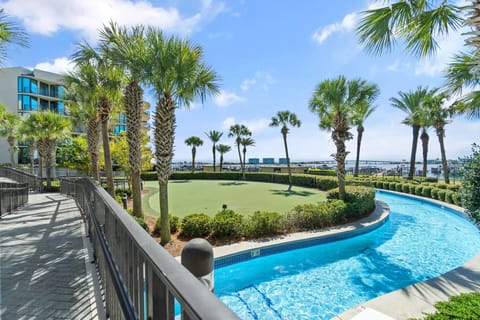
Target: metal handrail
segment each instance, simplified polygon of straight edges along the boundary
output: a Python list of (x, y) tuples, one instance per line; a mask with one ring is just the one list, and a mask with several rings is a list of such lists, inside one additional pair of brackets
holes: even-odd
[(87, 178), (66, 178), (61, 180), (61, 192), (75, 198), (87, 223), (88, 233), (92, 242), (101, 280), (104, 284), (105, 306), (107, 316), (111, 319), (162, 319), (173, 320), (179, 313), (175, 311), (175, 300), (179, 303), (183, 320), (190, 320), (204, 319), (219, 320), (240, 319), (196, 278), (157, 243), (138, 224), (104, 189)]
[(23, 184), (2, 182), (0, 185), (0, 218), (6, 213), (16, 209), (22, 206), (28, 202), (28, 184), (24, 183)]
[(0, 176), (3, 177), (10, 178), (8, 179), (14, 180), (20, 183), (24, 183), (28, 184), (29, 189), (35, 191), (40, 191), (41, 185), (41, 179), (36, 176), (22, 171), (14, 168), (6, 167), (0, 167)]

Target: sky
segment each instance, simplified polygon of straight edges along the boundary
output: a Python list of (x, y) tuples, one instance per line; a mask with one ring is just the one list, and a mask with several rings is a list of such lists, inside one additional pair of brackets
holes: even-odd
[[(405, 114), (391, 106), (389, 99), (398, 96), (398, 92), (415, 90), (419, 86), (438, 87), (444, 85), (443, 71), (453, 54), (461, 51), (464, 41), (460, 31), (440, 40), (437, 55), (420, 60), (404, 52), (400, 41), (393, 51), (380, 56), (371, 56), (360, 46), (355, 29), (362, 11), (379, 4), (368, 0), (281, 0), (182, 0), (149, 1), (115, 0), (41, 0), (0, 0), (0, 5), (10, 17), (24, 28), (30, 37), (30, 48), (10, 46), (4, 67), (22, 66), (61, 73), (73, 69), (69, 59), (78, 43), (85, 40), (95, 46), (99, 28), (111, 20), (126, 26), (140, 24), (156, 26), (168, 34), (182, 37), (203, 48), (205, 61), (220, 75), (220, 94), (201, 103), (196, 100), (189, 109), (178, 109), (174, 161), (190, 161), (191, 149), (183, 143), (189, 136), (199, 136), (205, 143), (197, 149), (197, 161), (211, 161), (211, 143), (205, 133), (211, 130), (224, 132), (220, 143), (231, 145), (233, 150), (225, 155), (225, 161), (239, 161), (233, 138), (228, 138), (229, 127), (233, 124), (245, 124), (251, 131), (256, 145), (247, 149), (247, 158), (284, 157), (284, 147), (279, 128), (270, 127), (271, 118), (279, 111), (288, 110), (296, 114), (302, 123), (301, 128), (292, 128), (287, 138), (291, 161), (331, 160), (335, 149), (328, 132), (319, 130), (319, 117), (307, 109), (317, 83), (343, 75), (348, 79), (360, 78), (377, 84), (381, 93), (374, 103), (377, 109), (366, 121), (361, 150), (361, 160), (409, 160), (413, 129), (401, 123)], [(458, 115), (446, 128), (446, 152), (450, 160), (470, 154), (472, 142), (479, 143), (480, 120), (470, 120)], [(430, 129), (429, 159), (440, 159), (439, 145), (434, 130)], [(350, 153), (346, 160), (355, 160), (356, 132), (353, 127), (354, 139), (348, 142), (347, 149)], [(154, 107), (156, 102), (155, 92), (146, 87), (144, 99)], [(421, 160), (420, 145), (416, 159)]]

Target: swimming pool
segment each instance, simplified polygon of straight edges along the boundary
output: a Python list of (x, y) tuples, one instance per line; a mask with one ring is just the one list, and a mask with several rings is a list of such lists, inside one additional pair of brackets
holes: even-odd
[(215, 294), (243, 319), (328, 319), (358, 304), (397, 289), (438, 276), (466, 262), (480, 251), (480, 234), (478, 229), (468, 221), (460, 217), (451, 210), (425, 201), (380, 191), (375, 197), (389, 205), (391, 211), (389, 220), (381, 227), (366, 234), (347, 239), (279, 253), (233, 264), (215, 269)]

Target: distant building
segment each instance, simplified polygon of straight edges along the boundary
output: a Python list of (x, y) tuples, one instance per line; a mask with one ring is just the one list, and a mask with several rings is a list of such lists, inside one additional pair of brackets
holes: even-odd
[(282, 165), (287, 165), (288, 163), (287, 158), (279, 158), (279, 162), (278, 163)]
[(260, 159), (258, 158), (249, 158), (248, 160), (248, 164), (258, 164), (260, 163)]
[[(285, 165), (261, 165), (259, 169), (260, 172), (273, 173), (288, 173), (288, 167)], [(308, 168), (309, 167), (301, 166), (295, 166), (291, 167), (291, 172), (294, 173), (299, 173), (297, 174), (305, 173)]]
[(275, 164), (274, 158), (263, 158), (262, 161), (263, 164)]

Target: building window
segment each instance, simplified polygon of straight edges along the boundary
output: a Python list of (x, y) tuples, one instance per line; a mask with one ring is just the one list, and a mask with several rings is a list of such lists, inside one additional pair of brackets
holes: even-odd
[(114, 134), (117, 136), (119, 136), (122, 131), (126, 131), (126, 126), (124, 125), (119, 125), (115, 126), (114, 130)]
[(49, 102), (47, 100), (41, 99), (40, 100), (40, 110), (43, 111), (49, 110)]
[(41, 82), (40, 83), (40, 89), (39, 94), (45, 96), (49, 96), (49, 85), (45, 83)]
[(29, 96), (30, 95), (18, 95), (18, 102), (19, 110), (29, 111), (33, 110), (34, 111), (38, 110), (38, 102), (37, 98)]
[(37, 81), (29, 78), (23, 77), (18, 77), (18, 92), (21, 93), (30, 93), (37, 94), (38, 90), (38, 86)]

